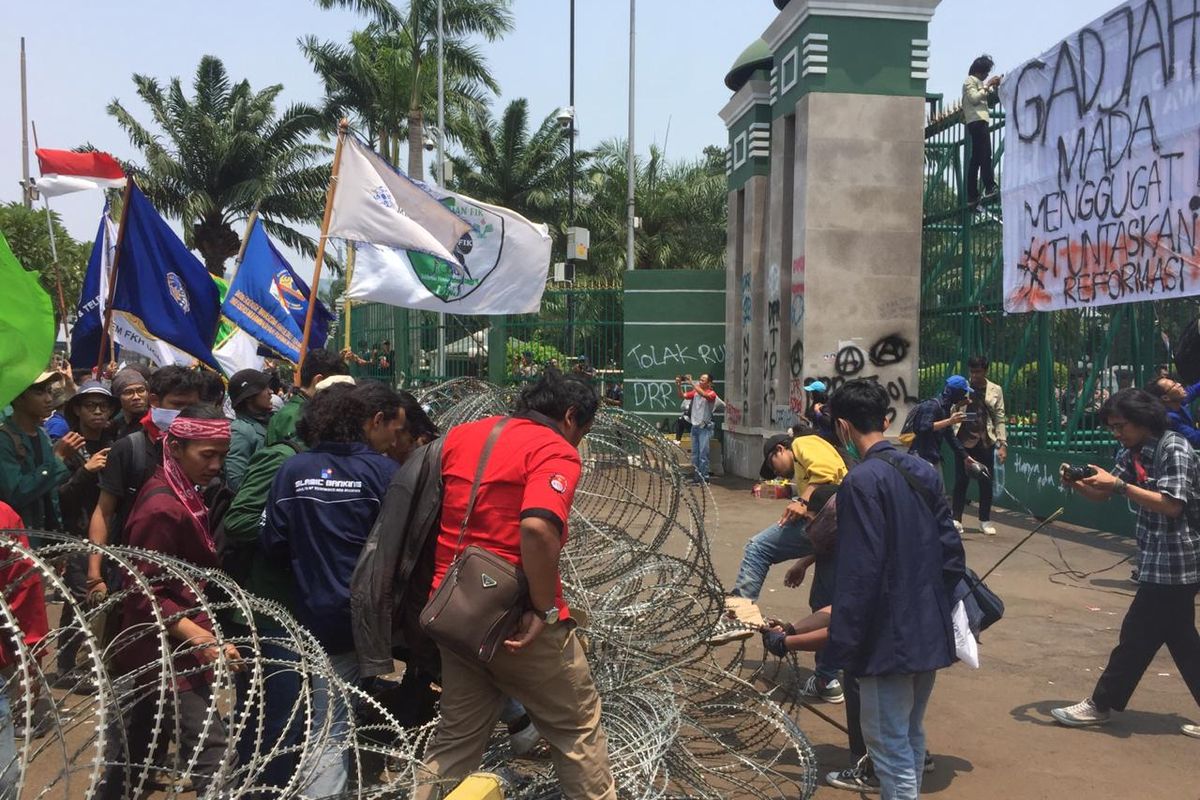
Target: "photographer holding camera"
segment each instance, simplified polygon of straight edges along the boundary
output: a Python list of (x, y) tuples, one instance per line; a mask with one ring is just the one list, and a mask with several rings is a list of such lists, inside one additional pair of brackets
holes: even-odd
[[(694, 470), (691, 482), (695, 484), (703, 484), (709, 480), (709, 452), (714, 430), (713, 413), (724, 408), (725, 404), (719, 397), (713, 386), (710, 373), (700, 374), (699, 382), (694, 382), (690, 374), (676, 377), (677, 394), (681, 400), (689, 402), (689, 420), (691, 424), (692, 459)], [(683, 388), (685, 384), (692, 386), (687, 391)]]
[[(955, 477), (952, 508), (954, 521), (960, 533), (968, 486), (971, 479), (976, 479), (979, 489), (978, 519), (984, 535), (997, 535), (997, 530), (990, 520), (993, 492), (993, 477), (995, 463), (1005, 464), (1007, 451), (1004, 396), (1000, 386), (987, 379), (989, 363), (985, 357), (976, 354), (968, 362), (970, 393), (962, 424), (958, 426), (956, 437), (963, 445), (964, 453), (955, 455)], [(968, 457), (980, 465), (983, 469), (968, 469)]]
[[(1145, 391), (1126, 388), (1108, 398), (1098, 414), (1120, 445), (1113, 474), (1092, 464), (1085, 470), (1063, 466), (1063, 483), (1089, 499), (1102, 503), (1115, 495), (1136, 506), (1137, 574), (1138, 589), (1121, 626), (1119, 642), (1091, 695), (1076, 705), (1051, 710), (1054, 719), (1065, 726), (1078, 727), (1108, 723), (1111, 709), (1122, 711), (1160, 647), (1166, 645), (1194, 699), (1200, 706), (1200, 636), (1195, 623), (1195, 602), (1200, 586), (1200, 464), (1189, 442), (1169, 429), (1164, 405)], [(1200, 739), (1200, 725), (1182, 725), (1183, 734)]]

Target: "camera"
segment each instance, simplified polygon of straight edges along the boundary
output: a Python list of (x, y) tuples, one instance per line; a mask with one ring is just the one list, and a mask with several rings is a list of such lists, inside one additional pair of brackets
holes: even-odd
[(1061, 474), (1064, 480), (1070, 482), (1076, 482), (1083, 479), (1091, 477), (1097, 474), (1096, 469), (1088, 465), (1075, 466), (1064, 464), (1061, 467)]
[(561, 128), (565, 130), (569, 130), (573, 124), (575, 116), (575, 110), (573, 106), (565, 106), (560, 108), (556, 114), (556, 118)]

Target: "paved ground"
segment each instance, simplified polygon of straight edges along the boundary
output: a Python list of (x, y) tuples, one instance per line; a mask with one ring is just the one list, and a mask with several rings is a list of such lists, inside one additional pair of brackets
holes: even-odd
[[(924, 794), (957, 800), (1120, 799), (1131, 798), (1200, 798), (1200, 741), (1182, 736), (1178, 728), (1186, 721), (1200, 722), (1200, 714), (1165, 648), (1148, 670), (1127, 711), (1103, 729), (1068, 730), (1053, 723), (1048, 709), (1088, 696), (1113, 647), (1134, 587), (1128, 563), (1081, 580), (1050, 576), (1069, 567), (1082, 573), (1100, 570), (1133, 553), (1132, 541), (1064, 525), (1053, 525), (1053, 537), (1038, 533), (987, 580), (1007, 604), (1006, 617), (983, 635), (980, 671), (959, 666), (940, 672), (926, 720), (930, 748), (938, 768), (924, 780)], [(746, 538), (777, 519), (785, 502), (753, 498), (749, 482), (718, 477), (712, 489), (720, 522), (712, 541), (714, 560), (723, 583), (732, 583)], [(965, 541), (969, 564), (981, 575), (1032, 528), (1028, 517), (998, 511), (999, 536), (986, 537), (970, 528), (975, 521), (969, 508)], [(844, 767), (849, 759), (845, 735), (811, 713), (801, 711), (797, 721), (811, 738), (825, 771)], [(773, 569), (760, 602), (766, 615), (797, 619), (807, 613), (807, 587), (792, 591), (783, 586), (784, 567)], [(827, 800), (854, 795), (823, 786), (815, 796)], [(824, 705), (821, 710), (844, 722), (843, 706)], [(1129, 514), (1124, 505), (1113, 504), (1112, 514)]]

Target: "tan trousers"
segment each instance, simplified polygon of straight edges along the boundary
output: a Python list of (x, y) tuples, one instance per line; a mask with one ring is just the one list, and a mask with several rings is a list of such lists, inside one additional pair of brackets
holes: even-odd
[(600, 723), (601, 703), (573, 623), (565, 622), (547, 628), (526, 649), (514, 654), (501, 647), (490, 664), (467, 660), (441, 647), (442, 671), (441, 719), (436, 733), (425, 754), (425, 769), (447, 782), (439, 786), (423, 783), (414, 794), (414, 800), (426, 800), (441, 791), (448, 794), (455, 782), (479, 768), (485, 748), (507, 695), (522, 703), (552, 751), (552, 757), (561, 790), (566, 800), (616, 800), (616, 791), (609, 763), (606, 737)]

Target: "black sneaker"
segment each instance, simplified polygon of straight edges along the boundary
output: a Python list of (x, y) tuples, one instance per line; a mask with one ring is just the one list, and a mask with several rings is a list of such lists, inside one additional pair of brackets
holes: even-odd
[(880, 794), (880, 784), (874, 774), (869, 756), (863, 756), (852, 766), (837, 772), (826, 773), (825, 779), (826, 783), (835, 788), (867, 794)]

